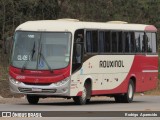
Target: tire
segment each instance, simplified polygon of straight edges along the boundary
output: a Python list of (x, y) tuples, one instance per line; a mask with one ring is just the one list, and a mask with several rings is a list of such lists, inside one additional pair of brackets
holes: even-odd
[(117, 95), (114, 97), (116, 102), (119, 103), (131, 103), (133, 100), (135, 87), (133, 82), (134, 81), (130, 80), (128, 87), (127, 93), (126, 93), (122, 95)]
[[(83, 87), (82, 96), (79, 96), (73, 97), (74, 102), (78, 105), (83, 105), (89, 102), (90, 101), (90, 97), (89, 94), (90, 96), (90, 91), (87, 86), (89, 85), (85, 84)], [(89, 88), (90, 88), (90, 87), (89, 86)]]
[(135, 88), (134, 83), (131, 79), (128, 86), (128, 91), (127, 92), (124, 96), (124, 102), (127, 103), (131, 103), (133, 100)]
[(39, 98), (40, 97), (36, 96), (27, 95), (27, 99), (29, 104), (37, 104), (39, 100)]

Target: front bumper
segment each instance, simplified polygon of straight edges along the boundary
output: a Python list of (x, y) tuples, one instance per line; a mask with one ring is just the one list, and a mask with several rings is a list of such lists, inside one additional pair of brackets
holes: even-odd
[(29, 85), (22, 82), (20, 82), (17, 84), (10, 80), (9, 81), (10, 87), (10, 91), (13, 93), (27, 94), (44, 96), (48, 97), (46, 96), (69, 96), (70, 94), (70, 80), (69, 80), (65, 83), (63, 85), (57, 86), (53, 83), (49, 85)]

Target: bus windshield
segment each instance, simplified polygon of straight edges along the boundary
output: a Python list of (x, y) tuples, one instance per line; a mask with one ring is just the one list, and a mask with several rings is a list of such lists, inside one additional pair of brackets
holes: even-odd
[(20, 68), (36, 70), (48, 70), (53, 69), (51, 70), (63, 68), (68, 66), (70, 59), (70, 55), (71, 37), (71, 33), (65, 32), (58, 33), (48, 32), (25, 32), (19, 31), (15, 33), (14, 40), (14, 44), (13, 48), (11, 64), (15, 67)]

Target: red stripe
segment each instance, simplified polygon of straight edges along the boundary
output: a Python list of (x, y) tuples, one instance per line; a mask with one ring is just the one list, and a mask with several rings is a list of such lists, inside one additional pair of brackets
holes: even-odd
[[(35, 83), (35, 82), (38, 83), (52, 83), (60, 81), (66, 78), (67, 77), (69, 77), (70, 73), (70, 65), (66, 66), (68, 67), (61, 69), (52, 71), (54, 72), (52, 73), (48, 70), (38, 70), (40, 71), (32, 70), (24, 70), (24, 72), (21, 72), (21, 69), (17, 68), (16, 68), (12, 66), (9, 67), (9, 72), (10, 76), (17, 80), (22, 82)], [(24, 77), (19, 77), (19, 76), (23, 76)]]

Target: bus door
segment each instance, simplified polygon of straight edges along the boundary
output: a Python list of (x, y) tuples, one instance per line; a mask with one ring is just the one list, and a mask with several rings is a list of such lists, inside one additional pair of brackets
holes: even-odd
[(84, 30), (80, 29), (82, 30), (77, 30), (75, 33), (74, 38), (73, 53), (72, 68), (72, 73), (73, 73), (81, 69), (82, 65), (83, 55), (84, 41)]

